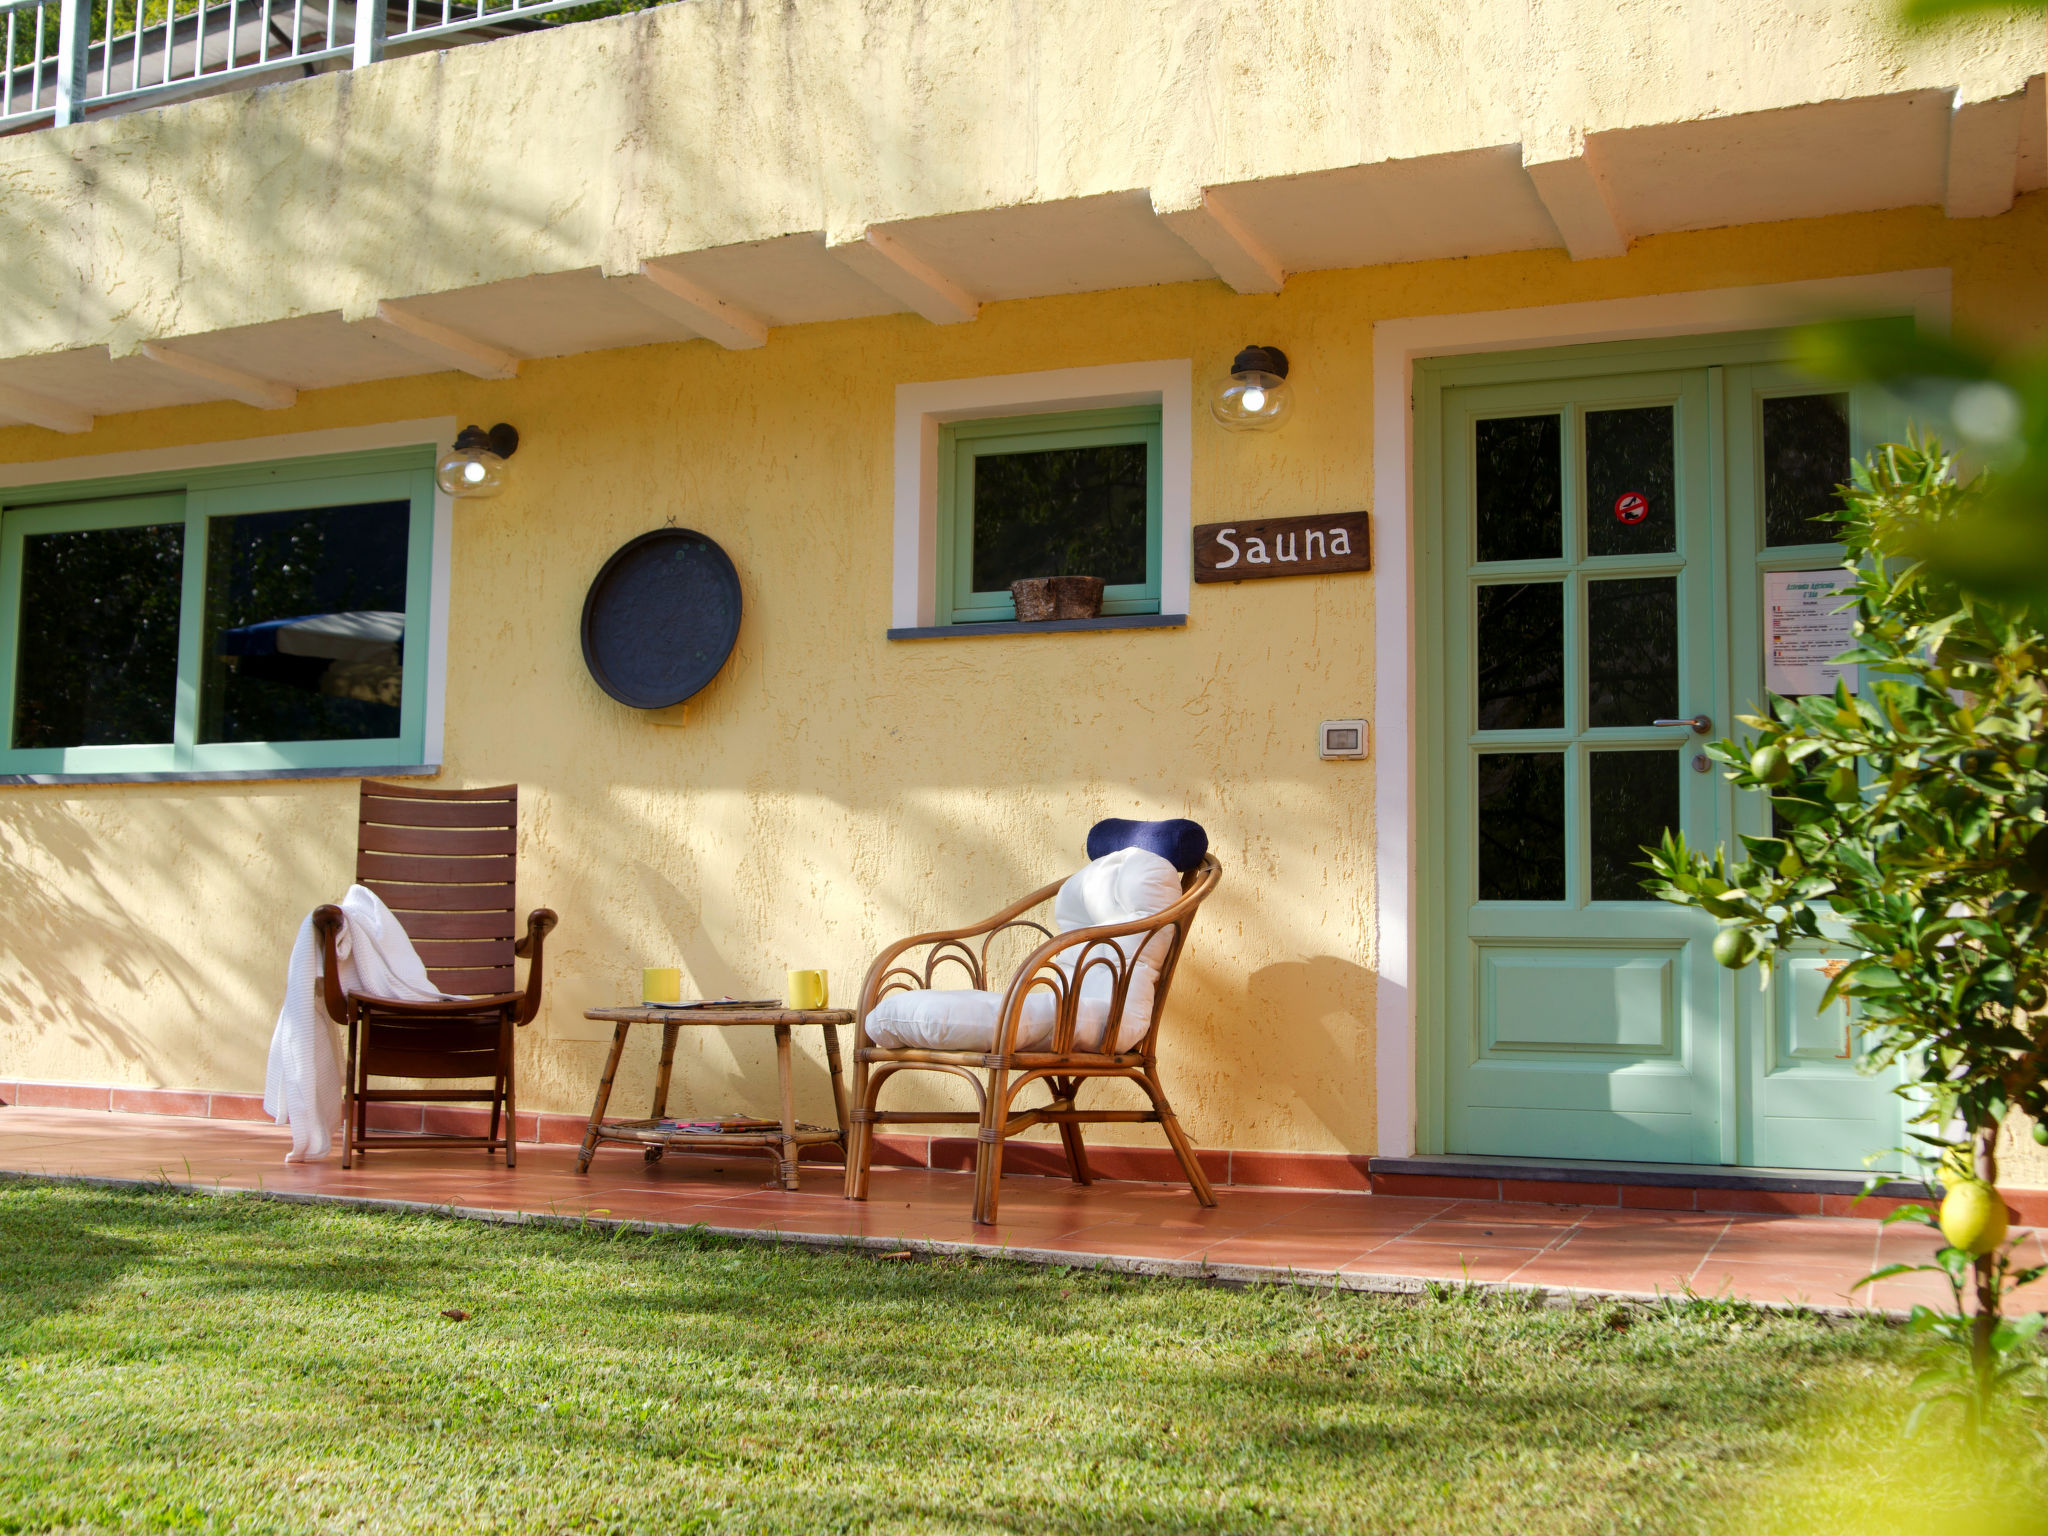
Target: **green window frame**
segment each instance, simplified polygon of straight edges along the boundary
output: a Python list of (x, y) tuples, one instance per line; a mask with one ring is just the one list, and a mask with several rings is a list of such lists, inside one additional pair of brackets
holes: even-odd
[(984, 455), (1140, 444), (1146, 448), (1146, 580), (1105, 587), (1103, 615), (1157, 615), (1161, 601), (1162, 446), (1161, 409), (1157, 404), (1032, 415), (973, 419), (943, 424), (938, 433), (935, 623), (945, 625), (1015, 620), (1015, 608), (1009, 592), (975, 591), (973, 581), (975, 463)]
[[(432, 444), (417, 448), (19, 490), (0, 502), (0, 774), (29, 777), (294, 773), (425, 766), (436, 507)], [(405, 628), (398, 735), (390, 737), (279, 742), (199, 742), (208, 543), (212, 520), (252, 513), (312, 509), (371, 501), (408, 503)], [(16, 688), (23, 618), (21, 594), (25, 539), (48, 532), (144, 526), (169, 522), (184, 524), (172, 740), (160, 743), (42, 748), (14, 747)]]

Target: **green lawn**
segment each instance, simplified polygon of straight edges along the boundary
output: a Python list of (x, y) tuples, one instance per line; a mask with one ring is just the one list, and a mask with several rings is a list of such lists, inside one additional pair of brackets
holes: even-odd
[[(1567, 1312), (1465, 1295), (1407, 1299), (1224, 1288), (973, 1261), (903, 1261), (700, 1239), (515, 1228), (262, 1201), (0, 1183), (0, 1531), (752, 1532), (766, 1531), (1554, 1532), (1865, 1529), (1812, 1523), (1807, 1501), (1862, 1443), (1844, 1416), (1857, 1404), (1895, 1438), (1904, 1342), (1893, 1330), (1715, 1305)], [(1897, 1515), (1897, 1489), (1938, 1485), (1941, 1459), (1906, 1453), (1891, 1438), (1852, 1481)]]

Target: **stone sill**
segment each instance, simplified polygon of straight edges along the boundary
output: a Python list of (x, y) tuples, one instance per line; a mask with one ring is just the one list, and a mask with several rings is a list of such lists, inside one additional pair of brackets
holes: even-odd
[(1052, 620), (1032, 622), (1006, 621), (982, 622), (923, 627), (891, 628), (885, 633), (888, 640), (964, 639), (1001, 635), (1029, 635), (1127, 629), (1174, 629), (1186, 627), (1186, 615), (1137, 614), (1109, 616), (1076, 620)]
[(439, 763), (396, 766), (297, 768), (277, 768), (111, 773), (44, 774), (0, 774), (0, 787), (168, 783), (310, 779), (347, 780), (431, 777), (442, 771)]

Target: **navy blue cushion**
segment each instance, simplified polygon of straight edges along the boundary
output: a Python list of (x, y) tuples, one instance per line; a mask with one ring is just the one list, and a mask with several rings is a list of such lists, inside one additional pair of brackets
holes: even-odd
[(1208, 835), (1199, 824), (1187, 819), (1144, 821), (1105, 819), (1092, 827), (1087, 837), (1086, 850), (1091, 861), (1123, 848), (1138, 847), (1158, 854), (1183, 873), (1197, 869), (1208, 850)]

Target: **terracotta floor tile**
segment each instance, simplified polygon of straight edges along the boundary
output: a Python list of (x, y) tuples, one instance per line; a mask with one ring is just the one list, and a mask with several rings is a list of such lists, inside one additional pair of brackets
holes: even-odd
[[(673, 1157), (648, 1165), (633, 1148), (601, 1148), (585, 1174), (575, 1172), (575, 1145), (521, 1146), (517, 1168), (468, 1149), (380, 1147), (345, 1171), (337, 1157), (313, 1164), (285, 1164), (288, 1133), (264, 1123), (11, 1107), (0, 1113), (0, 1169), (176, 1183), (204, 1189), (249, 1189), (573, 1217), (581, 1215), (769, 1232), (955, 1242), (993, 1248), (1191, 1260), (1457, 1280), (1505, 1279), (1576, 1288), (1672, 1292), (1683, 1285), (1756, 1299), (1841, 1304), (1849, 1285), (1879, 1261), (1928, 1256), (1941, 1240), (1923, 1229), (1852, 1217), (1810, 1218), (1334, 1192), (1218, 1187), (1218, 1206), (1201, 1208), (1183, 1184), (1104, 1181), (1084, 1188), (1063, 1177), (1005, 1177), (997, 1227), (973, 1224), (971, 1174), (924, 1168), (876, 1168), (867, 1202), (845, 1202), (836, 1166), (807, 1164), (797, 1192), (771, 1188), (769, 1161), (756, 1156)], [(1947, 1290), (1935, 1276), (1908, 1276), (1856, 1295), (1858, 1303), (1900, 1309), (1922, 1299), (1947, 1304)], [(2021, 1262), (2040, 1262), (2041, 1234), (2023, 1234)]]
[(1480, 1246), (1549, 1247), (1566, 1238), (1576, 1228), (1569, 1224), (1547, 1224), (1530, 1221), (1498, 1222), (1454, 1214), (1429, 1220), (1417, 1226), (1408, 1235), (1413, 1241), (1466, 1244)]
[(1542, 1203), (1461, 1201), (1445, 1214), (1447, 1219), (1480, 1220), (1499, 1225), (1523, 1225), (1554, 1226), (1575, 1224), (1592, 1210), (1608, 1208)]

